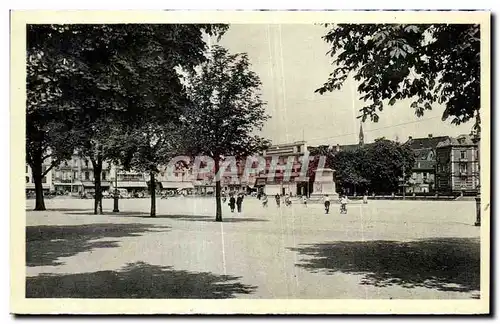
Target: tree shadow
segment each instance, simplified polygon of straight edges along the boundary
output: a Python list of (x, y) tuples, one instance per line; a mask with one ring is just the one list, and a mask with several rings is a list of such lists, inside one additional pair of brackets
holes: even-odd
[(290, 249), (307, 257), (296, 265), (314, 272), (323, 271), (329, 273), (341, 272), (351, 274), (363, 274), (362, 284), (383, 287), (398, 285), (406, 288), (423, 287), (447, 291), (468, 292), (480, 289), (480, 244), (479, 239), (460, 238), (432, 238), (408, 242), (386, 241), (359, 241), (355, 242), (343, 241), (320, 244), (314, 244), (303, 247)]
[(241, 277), (222, 275), (216, 275), (207, 272), (203, 273), (174, 270), (170, 267), (152, 265), (142, 262), (127, 264), (124, 268), (117, 271), (101, 271), (89, 273), (71, 274), (44, 274), (26, 279), (26, 298), (196, 298), (200, 299), (219, 298), (235, 298), (234, 294), (251, 294), (257, 287), (242, 284), (236, 281)]
[[(81, 212), (88, 213), (93, 212), (93, 209), (89, 208), (45, 208), (47, 209), (43, 211), (57, 211), (64, 212), (68, 211), (71, 212), (75, 212), (79, 211)], [(25, 211), (35, 211), (33, 208), (35, 207), (31, 208), (26, 208)], [(38, 210), (37, 212), (39, 212)]]
[[(215, 222), (215, 216), (201, 215), (157, 215), (154, 217), (150, 217), (150, 213), (144, 212), (120, 212), (116, 213), (106, 212), (102, 214), (105, 215), (115, 217), (132, 217), (157, 219), (169, 219), (185, 221), (206, 222)], [(258, 218), (232, 217), (223, 217), (223, 222), (229, 223), (250, 222), (265, 222), (269, 221), (268, 219)], [(94, 215), (89, 212), (69, 212), (68, 215)]]
[(104, 224), (68, 225), (46, 226), (26, 226), (26, 265), (31, 267), (38, 266), (54, 266), (63, 264), (57, 259), (75, 255), (79, 253), (99, 248), (111, 248), (119, 246), (119, 241), (115, 240), (102, 241), (103, 238), (113, 238), (138, 236), (142, 233), (156, 231), (155, 228), (159, 228), (161, 232), (170, 227), (166, 226), (155, 226), (148, 224), (115, 224), (108, 223)]

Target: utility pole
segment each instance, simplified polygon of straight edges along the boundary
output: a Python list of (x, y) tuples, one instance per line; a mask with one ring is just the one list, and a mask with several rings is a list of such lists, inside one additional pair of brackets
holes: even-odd
[(404, 158), (403, 159), (403, 163), (402, 167), (403, 175), (402, 183), (403, 187), (402, 185), (403, 195), (403, 200), (405, 200), (405, 191), (406, 183), (405, 179), (406, 175), (405, 170), (405, 162), (406, 162)]
[(114, 200), (114, 205), (113, 212), (119, 212), (118, 199), (119, 199), (118, 195), (117, 180), (117, 167), (115, 164), (115, 177)]

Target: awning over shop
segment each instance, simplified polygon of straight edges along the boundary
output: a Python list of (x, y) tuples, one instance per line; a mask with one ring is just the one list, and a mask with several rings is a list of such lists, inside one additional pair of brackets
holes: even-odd
[(189, 189), (194, 188), (193, 184), (191, 182), (175, 181), (164, 181), (166, 182), (161, 182), (162, 188), (165, 189)]
[(258, 178), (260, 179), (256, 179), (255, 186), (262, 186), (266, 184), (266, 178)]
[[(88, 188), (94, 188), (95, 186), (94, 182), (89, 181), (86, 181), (82, 182), (83, 187)], [(110, 185), (111, 184), (107, 181), (101, 181), (101, 187), (109, 187)]]
[(209, 187), (215, 187), (215, 183), (213, 184), (207, 184), (206, 182), (202, 181), (194, 181), (193, 184), (194, 186)]
[[(27, 183), (25, 189), (30, 190), (35, 190), (35, 184), (33, 183)], [(42, 188), (46, 190), (50, 189), (50, 185), (46, 183), (44, 183), (43, 185), (42, 183)]]
[(123, 181), (118, 181), (117, 186), (119, 188), (148, 188), (147, 183), (144, 181), (129, 181), (131, 182)]

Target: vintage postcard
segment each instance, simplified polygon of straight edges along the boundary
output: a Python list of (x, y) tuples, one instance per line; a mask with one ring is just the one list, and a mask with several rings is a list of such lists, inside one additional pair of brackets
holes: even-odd
[(11, 312), (17, 314), (489, 314), (490, 296), (490, 12), (464, 11), (61, 11), (11, 11)]

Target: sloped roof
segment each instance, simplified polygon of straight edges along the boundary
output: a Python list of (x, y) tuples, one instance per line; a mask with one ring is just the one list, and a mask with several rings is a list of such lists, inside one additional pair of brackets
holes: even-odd
[(451, 138), (451, 137), (439, 143), (437, 147), (455, 146), (459, 146), (463, 145), (466, 146), (477, 145), (472, 141), (472, 137), (469, 135), (465, 135), (465, 134), (459, 136), (455, 138)]
[(417, 160), (414, 165), (413, 170), (434, 170), (434, 169), (436, 162), (437, 161), (421, 160)]
[(445, 140), (451, 138), (448, 136), (439, 136), (435, 137), (414, 138), (407, 140), (406, 144), (409, 144), (412, 149), (430, 148), (435, 149), (438, 145), (440, 142), (445, 141)]
[(420, 149), (415, 149), (413, 150), (414, 154), (416, 160), (428, 160), (428, 158), (429, 154), (434, 150), (431, 148), (418, 148)]

